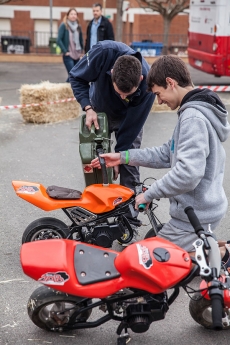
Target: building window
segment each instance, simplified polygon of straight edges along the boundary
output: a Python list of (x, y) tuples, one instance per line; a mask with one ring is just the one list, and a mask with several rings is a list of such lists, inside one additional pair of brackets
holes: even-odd
[[(50, 25), (50, 21), (48, 20), (35, 20), (34, 29), (34, 38), (35, 46), (48, 46), (49, 44), (49, 39), (51, 35)], [(57, 21), (53, 21), (52, 24), (52, 37), (57, 37), (58, 28)]]

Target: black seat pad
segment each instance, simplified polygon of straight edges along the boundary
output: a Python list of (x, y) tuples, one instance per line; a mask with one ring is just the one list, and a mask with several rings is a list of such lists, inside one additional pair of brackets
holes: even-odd
[(119, 277), (120, 273), (116, 269), (114, 265), (114, 261), (117, 255), (116, 253), (111, 253), (111, 252), (101, 248), (90, 246), (83, 244), (77, 244), (74, 255), (74, 262), (75, 272), (78, 280), (80, 284), (85, 285), (99, 282), (113, 279)]
[(50, 197), (56, 199), (77, 199), (81, 198), (82, 193), (80, 191), (63, 187), (61, 187), (53, 185), (54, 186), (49, 186), (46, 190), (46, 191), (49, 196)]

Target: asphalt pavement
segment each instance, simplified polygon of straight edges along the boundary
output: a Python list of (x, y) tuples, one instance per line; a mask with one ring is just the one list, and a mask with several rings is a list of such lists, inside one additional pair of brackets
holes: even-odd
[[(54, 216), (66, 222), (66, 218), (63, 211), (45, 212), (26, 202), (16, 196), (11, 184), (11, 180), (22, 180), (42, 183), (45, 187), (55, 184), (60, 186), (84, 190), (84, 181), (78, 149), (79, 118), (72, 120), (58, 123), (38, 125), (25, 123), (17, 109), (13, 110), (4, 110), (0, 112), (0, 211), (0, 294), (1, 298), (0, 319), (0, 345), (43, 345), (47, 344), (64, 345), (70, 345), (83, 344), (87, 345), (116, 344), (116, 329), (118, 323), (111, 321), (94, 329), (81, 330), (64, 333), (52, 333), (41, 330), (32, 323), (27, 314), (26, 307), (30, 294), (40, 285), (23, 274), (20, 264), (20, 250), (22, 233), (28, 224), (39, 217)], [(140, 344), (177, 345), (182, 344), (196, 345), (200, 343), (206, 345), (215, 344), (229, 345), (229, 333), (206, 330), (194, 322), (188, 311), (189, 298), (186, 293), (182, 290), (180, 295), (170, 308), (164, 320), (152, 324), (148, 332), (141, 334), (131, 333), (132, 340), (130, 344), (136, 345)], [(51, 82), (65, 82), (66, 73), (62, 64), (55, 65), (12, 63), (0, 63), (0, 96), (4, 105), (18, 104), (19, 100), (18, 90), (22, 84), (28, 83), (32, 84), (47, 80)], [(144, 128), (143, 147), (160, 145), (169, 139), (177, 120), (176, 112), (159, 112), (150, 114)], [(225, 178), (224, 183), (228, 199), (230, 198), (230, 140), (224, 144), (227, 157)], [(228, 211), (217, 232), (218, 238), (229, 238), (230, 213)], [(158, 216), (163, 223), (168, 220), (168, 200), (160, 200), (157, 212)], [(202, 76), (202, 72), (192, 71), (194, 84), (210, 84), (210, 79), (215, 80), (212, 76)], [(160, 178), (166, 171), (141, 168), (141, 179), (149, 177)], [(139, 239), (143, 238), (149, 227), (146, 216), (141, 215), (144, 225), (141, 229)], [(229, 111), (230, 110), (228, 93), (221, 95)], [(113, 249), (122, 250), (116, 243)], [(225, 79), (225, 83), (229, 83), (230, 78)]]

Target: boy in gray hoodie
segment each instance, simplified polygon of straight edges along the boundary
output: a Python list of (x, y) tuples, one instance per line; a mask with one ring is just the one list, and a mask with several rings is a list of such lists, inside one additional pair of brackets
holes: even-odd
[[(145, 192), (136, 196), (136, 210), (138, 205), (144, 203), (148, 204), (154, 199), (169, 198), (171, 220), (159, 231), (158, 236), (168, 240), (183, 248), (190, 253), (194, 251), (193, 243), (197, 237), (184, 211), (185, 207), (192, 206), (203, 227), (207, 230), (210, 223), (212, 231), (217, 227), (227, 210), (228, 202), (223, 187), (223, 180), (225, 165), (225, 151), (222, 144), (229, 137), (230, 127), (227, 118), (228, 114), (224, 105), (216, 94), (208, 89), (194, 89), (191, 77), (185, 63), (177, 56), (170, 55), (159, 57), (152, 65), (147, 78), (148, 88), (156, 95), (159, 104), (166, 104), (173, 110), (177, 109), (178, 121), (171, 139), (162, 146), (142, 149), (133, 149), (116, 153), (102, 155), (105, 159), (107, 166), (125, 164), (155, 168), (171, 168), (171, 170), (158, 180)], [(224, 243), (221, 251), (224, 263), (229, 260), (230, 264), (228, 245)], [(92, 161), (92, 167), (99, 167), (98, 159)]]

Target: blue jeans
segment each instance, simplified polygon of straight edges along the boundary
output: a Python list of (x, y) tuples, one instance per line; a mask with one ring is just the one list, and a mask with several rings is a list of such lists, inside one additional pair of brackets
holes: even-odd
[[(65, 66), (68, 73), (68, 76), (70, 71), (74, 66), (75, 66), (80, 59), (76, 60), (73, 59), (69, 56), (63, 55), (63, 61)], [(68, 77), (66, 81), (67, 82), (69, 82), (69, 76)]]

